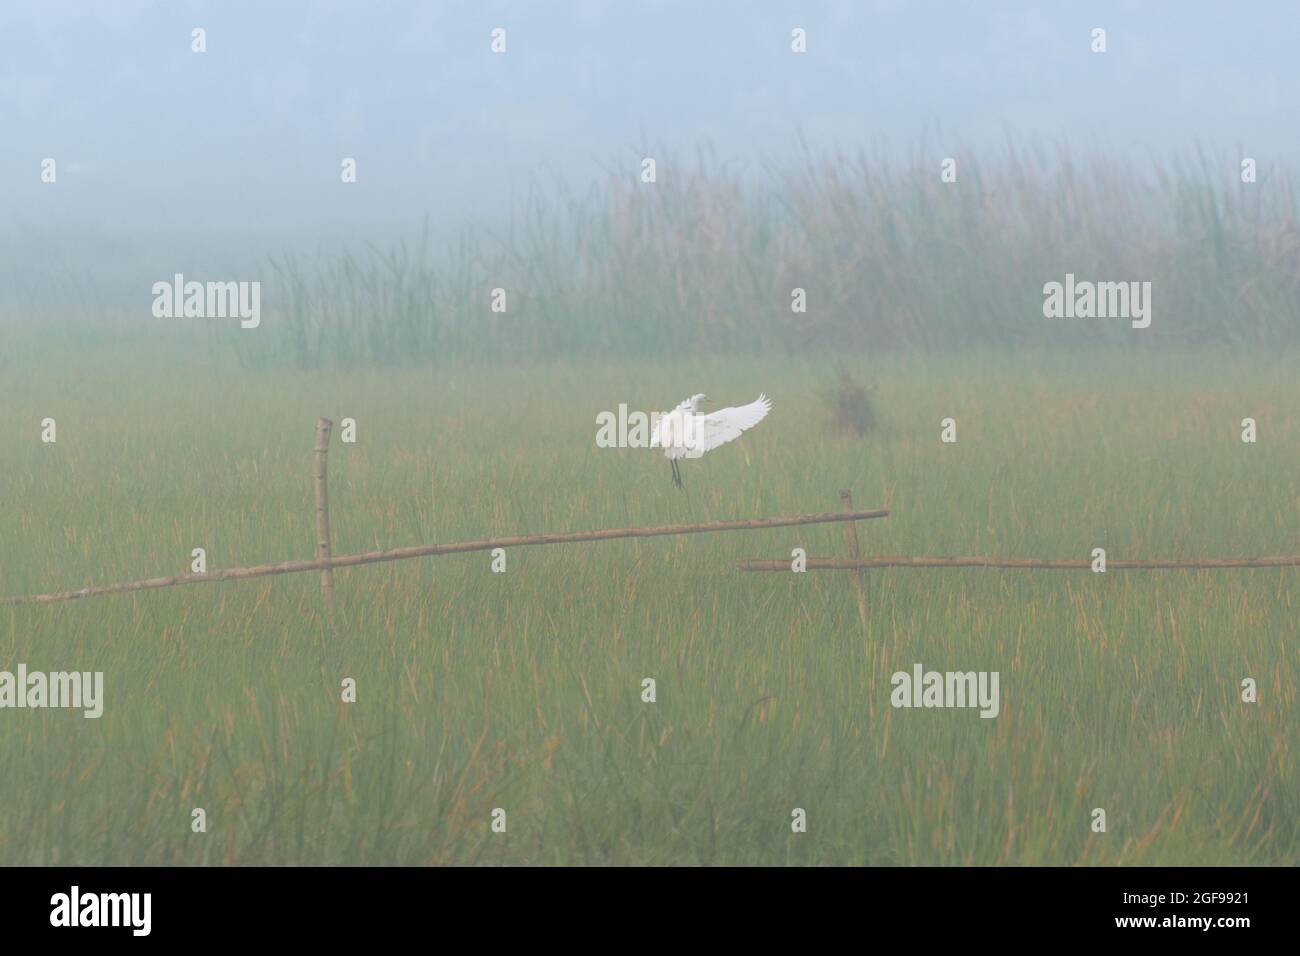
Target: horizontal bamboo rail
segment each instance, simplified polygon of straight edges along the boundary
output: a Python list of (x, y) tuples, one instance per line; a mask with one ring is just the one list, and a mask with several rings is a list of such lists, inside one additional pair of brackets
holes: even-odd
[(618, 539), (771, 528), (834, 522), (855, 521), (888, 517), (888, 509), (813, 514), (782, 517), (527, 535), (434, 545), (423, 545), (337, 556), (324, 560), (294, 560), (271, 564), (213, 570), (202, 574), (186, 574), (99, 586), (32, 596), (0, 599), (0, 605), (51, 603), (107, 594), (148, 590), (187, 584), (210, 583), (337, 568), (424, 557), (517, 547), (599, 541)]
[[(968, 556), (878, 556), (853, 558), (807, 558), (805, 565), (808, 570), (820, 569), (849, 570), (890, 567), (938, 568), (943, 567), (971, 567), (1037, 569), (1089, 569), (1093, 561), (1085, 559), (1072, 560), (1026, 559)], [(1167, 559), (1141, 560), (1107, 559), (1106, 569), (1190, 569), (1213, 568), (1254, 568), (1300, 566), (1300, 556), (1266, 556), (1220, 559), (1209, 558), (1178, 560)], [(751, 559), (737, 562), (741, 571), (791, 571), (791, 561), (787, 559), (769, 560)]]

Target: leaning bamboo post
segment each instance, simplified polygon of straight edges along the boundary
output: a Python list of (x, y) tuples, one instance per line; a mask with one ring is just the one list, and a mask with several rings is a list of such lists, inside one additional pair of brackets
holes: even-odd
[(0, 599), (0, 605), (51, 603), (113, 593), (133, 592), (188, 584), (213, 583), (409, 559), (514, 547), (592, 542), (618, 539), (772, 528), (821, 523), (849, 522), (888, 517), (887, 508), (847, 513), (822, 513), (768, 518), (527, 535), (441, 544), (423, 545), (336, 556), (323, 560), (295, 560), (253, 566), (213, 569), (204, 574), (186, 574), (83, 588), (32, 596)]
[[(858, 612), (864, 631), (868, 631), (868, 614), (865, 581), (865, 570), (859, 570), (852, 576), (856, 592)], [(859, 558), (859, 548), (856, 527), (853, 522), (845, 522), (844, 529), (848, 556), (855, 560)], [(846, 489), (840, 492), (842, 511), (847, 513), (853, 511), (851, 491)]]
[[(331, 558), (327, 484), (327, 458), (333, 421), (321, 416), (317, 423), (313, 472), (315, 495), (316, 527), (316, 558), (323, 563)], [(334, 597), (333, 567), (322, 566), (320, 574), (321, 592), (327, 607), (332, 614)]]

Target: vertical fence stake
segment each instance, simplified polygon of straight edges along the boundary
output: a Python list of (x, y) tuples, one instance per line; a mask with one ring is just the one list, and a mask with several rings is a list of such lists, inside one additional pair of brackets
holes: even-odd
[[(327, 560), (331, 557), (329, 517), (327, 493), (327, 457), (333, 422), (321, 416), (317, 423), (314, 453), (314, 478), (317, 540), (315, 553), (317, 560)], [(321, 573), (321, 592), (327, 606), (332, 616), (334, 593), (333, 568), (322, 568)]]
[[(865, 632), (868, 628), (868, 620), (865, 581), (865, 570), (859, 570), (851, 572), (854, 581), (856, 592), (858, 612)], [(845, 522), (845, 535), (849, 558), (856, 560), (859, 556), (859, 547), (856, 529), (853, 522)], [(853, 510), (851, 490), (841, 490), (840, 496), (843, 512), (849, 512)]]

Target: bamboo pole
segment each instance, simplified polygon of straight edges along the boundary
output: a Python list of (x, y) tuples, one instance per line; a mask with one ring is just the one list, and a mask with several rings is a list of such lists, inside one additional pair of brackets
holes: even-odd
[[(881, 556), (852, 558), (807, 558), (806, 569), (852, 570), (891, 567), (937, 568), (946, 567), (977, 567), (1031, 569), (1089, 569), (1093, 563), (1089, 560), (1052, 560), (957, 556)], [(1107, 569), (1178, 569), (1300, 567), (1300, 555), (1229, 558), (1224, 559), (1204, 558), (1179, 560), (1169, 559), (1143, 560), (1107, 560)], [(789, 571), (789, 560), (750, 559), (737, 562), (741, 571)]]
[[(865, 570), (860, 569), (852, 576), (855, 587), (858, 611), (864, 631), (868, 630), (868, 614), (867, 610)], [(844, 527), (848, 557), (856, 561), (860, 555), (856, 527), (854, 523), (845, 523)], [(852, 512), (852, 499), (850, 490), (846, 489), (840, 492), (842, 511), (847, 512)]]
[(824, 513), (770, 518), (539, 534), (441, 544), (414, 546), (331, 557), (327, 560), (294, 560), (271, 564), (211, 570), (204, 574), (187, 574), (106, 585), (25, 597), (0, 599), (2, 605), (54, 602), (108, 594), (163, 588), (185, 584), (211, 583), (407, 559), (515, 547), (600, 541), (615, 539), (772, 528), (821, 523), (864, 520), (888, 517), (888, 509), (842, 513)]
[[(331, 555), (330, 540), (330, 529), (327, 490), (327, 458), (333, 422), (321, 416), (317, 423), (313, 470), (317, 537), (315, 554), (318, 561), (328, 561)], [(322, 566), (320, 576), (322, 596), (328, 608), (332, 614), (334, 598), (333, 568)]]

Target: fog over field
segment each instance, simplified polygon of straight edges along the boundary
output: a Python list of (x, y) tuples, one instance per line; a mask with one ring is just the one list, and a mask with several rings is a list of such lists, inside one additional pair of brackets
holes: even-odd
[[(781, 3), (577, 2), (555, 4), (443, 2), (76, 2), (11, 0), (0, 8), (0, 237), (6, 280), (5, 313), (31, 312), (11, 291), (22, 282), (53, 308), (76, 308), (83, 298), (130, 310), (160, 250), (192, 264), (246, 275), (263, 270), (268, 253), (413, 236), (427, 219), (435, 235), (451, 236), (467, 223), (500, 230), (529, 194), (555, 196), (561, 183), (582, 194), (610, 175), (634, 181), (639, 158), (656, 149), (687, 160), (705, 142), (737, 176), (764, 181), (766, 166), (795, 164), (806, 146), (819, 155), (867, 150), (875, 160), (953, 156), (990, 163), (1011, 143), (1020, 150), (1037, 144), (1151, 166), (1188, 156), (1199, 143), (1229, 161), (1241, 150), (1259, 158), (1263, 172), (1292, 167), (1300, 153), (1300, 125), (1282, 120), (1300, 96), (1300, 78), (1285, 65), (1300, 42), (1300, 26), (1287, 2), (1252, 4), (1248, 12), (1219, 3), (1080, 3), (809, 2), (793, 11)], [(509, 55), (484, 56), (492, 28), (509, 26)], [(40, 182), (40, 161), (49, 156), (60, 163), (57, 189)], [(789, 55), (791, 27), (808, 31), (808, 55)], [(357, 159), (358, 181), (340, 189), (340, 158)], [(1089, 51), (1089, 30), (1108, 29), (1106, 54)], [(190, 52), (190, 31), (207, 29), (207, 53)]]

